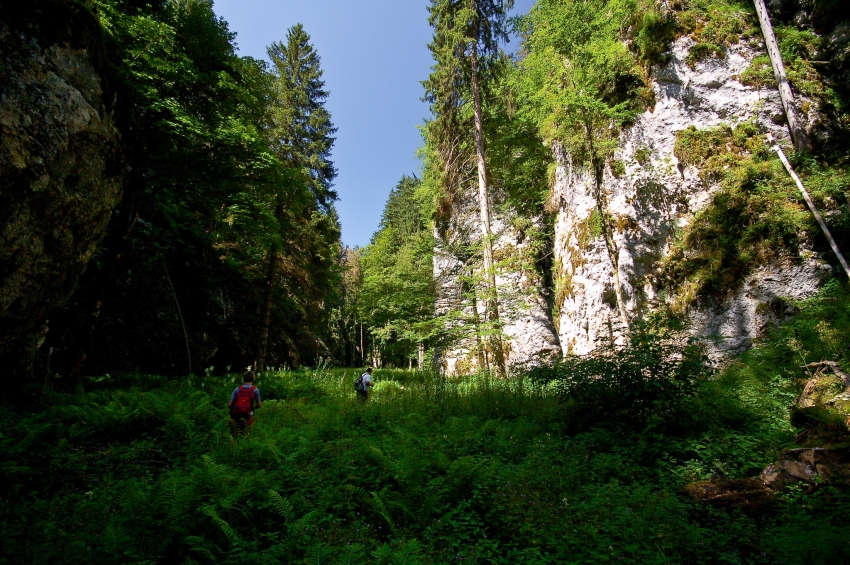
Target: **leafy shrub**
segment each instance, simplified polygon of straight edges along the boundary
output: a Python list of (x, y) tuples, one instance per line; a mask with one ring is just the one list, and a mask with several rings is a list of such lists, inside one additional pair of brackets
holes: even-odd
[(700, 382), (708, 373), (702, 348), (692, 341), (678, 339), (668, 330), (653, 329), (646, 323), (637, 323), (627, 346), (607, 347), (587, 356), (572, 356), (548, 366), (531, 369), (530, 376), (558, 393), (569, 422), (580, 429), (607, 423), (635, 424), (644, 425), (654, 418), (665, 418), (678, 414), (696, 394)]

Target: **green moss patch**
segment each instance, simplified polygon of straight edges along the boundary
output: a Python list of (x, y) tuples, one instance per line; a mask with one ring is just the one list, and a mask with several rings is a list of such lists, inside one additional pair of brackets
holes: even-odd
[[(751, 122), (736, 126), (726, 125), (704, 130), (690, 128), (678, 132), (674, 152), (682, 165), (698, 167), (704, 183), (718, 186), (708, 205), (697, 213), (688, 227), (680, 233), (662, 267), (664, 282), (678, 297), (673, 303), (674, 309), (682, 310), (692, 301), (707, 297), (719, 297), (736, 288), (744, 276), (759, 265), (783, 259), (795, 261), (800, 259), (802, 250), (820, 241), (820, 234), (795, 185), (779, 161), (763, 142), (758, 128)], [(811, 161), (800, 163), (799, 171), (829, 223), (842, 233), (848, 224), (846, 201), (850, 188), (850, 177), (843, 168), (827, 166)]]

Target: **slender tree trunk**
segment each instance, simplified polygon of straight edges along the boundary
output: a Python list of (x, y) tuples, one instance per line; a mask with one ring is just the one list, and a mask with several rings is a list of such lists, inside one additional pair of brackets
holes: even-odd
[(424, 343), (419, 341), (418, 346), (418, 368), (420, 371), (424, 369)]
[(255, 371), (260, 372), (264, 371), (267, 352), (270, 327), (270, 323), (274, 292), (274, 285), (277, 274), (277, 269), (279, 261), (277, 245), (273, 245), (269, 253), (269, 261), (267, 271), (266, 284), (263, 308), (261, 315), (261, 324), (258, 338), (257, 351), (255, 358)]
[(187, 353), (188, 363), (188, 373), (189, 375), (193, 374), (191, 357), (191, 353), (188, 336), (184, 320), (175, 289), (172, 283), (164, 257), (163, 259), (163, 263), (167, 280), (173, 296), (183, 332), (184, 336)]
[(494, 265), (490, 220), (489, 204), (482, 114), (480, 90), (478, 80), (477, 40), (473, 39), (471, 54), (471, 82), (473, 97), (474, 121), (479, 193), (479, 201), (482, 235), (484, 242), (483, 254), (484, 258), (484, 268), (488, 287), (486, 306), (488, 319), (495, 327), (496, 333), (490, 341), (495, 365), (498, 372), (503, 375), (505, 371), (505, 361), (501, 338), (498, 332), (500, 328), (500, 320), (498, 298)]
[(482, 342), (481, 336), (480, 319), (478, 312), (478, 304), (476, 296), (473, 290), (472, 295), (472, 307), (473, 323), (475, 335), (476, 349), (476, 354), (478, 362), (478, 366), (482, 369), (489, 369), (489, 365), (485, 347)]
[(812, 147), (810, 141), (802, 124), (794, 100), (794, 96), (786, 75), (785, 69), (764, 0), (754, 0), (755, 5), (768, 53), (774, 72), (781, 100), (786, 116), (790, 133), (796, 150), (802, 152), (810, 152)]
[[(781, 148), (777, 144), (773, 144), (771, 148), (777, 153), (785, 168), (796, 184), (808, 206), (822, 230), (830, 245), (837, 257), (848, 278), (850, 279), (850, 267), (842, 254), (809, 194), (790, 164)], [(768, 135), (768, 141), (773, 142), (772, 136)]]

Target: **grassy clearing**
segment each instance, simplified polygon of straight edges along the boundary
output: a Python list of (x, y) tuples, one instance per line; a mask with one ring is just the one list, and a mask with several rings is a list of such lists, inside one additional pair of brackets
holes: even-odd
[(76, 394), (45, 393), (31, 408), (3, 410), (0, 459), (3, 489), (0, 504), (1, 563), (752, 563), (848, 563), (846, 526), (850, 503), (846, 494), (828, 486), (806, 496), (792, 487), (769, 509), (754, 516), (702, 506), (680, 494), (682, 485), (719, 474), (734, 478), (754, 476), (795, 438), (787, 411), (800, 389), (801, 363), (831, 356), (846, 345), (850, 321), (850, 296), (845, 288), (831, 284), (820, 297), (795, 306), (798, 316), (723, 373), (699, 383), (698, 393), (685, 399), (686, 410), (658, 411), (638, 425), (618, 420), (617, 412), (590, 411), (579, 427), (568, 412), (582, 408), (559, 403), (559, 389), (524, 374), (502, 382), (479, 375), (453, 381), (426, 373), (378, 370), (373, 398), (363, 406), (353, 396), (354, 370), (279, 371), (265, 374), (257, 381), (266, 401), (249, 436), (233, 439), (224, 406), (236, 376), (174, 380), (139, 375), (93, 381)]

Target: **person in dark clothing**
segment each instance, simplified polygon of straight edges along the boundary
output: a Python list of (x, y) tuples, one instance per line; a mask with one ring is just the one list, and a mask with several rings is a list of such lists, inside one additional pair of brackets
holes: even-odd
[(369, 388), (374, 386), (372, 379), (372, 373), (373, 369), (370, 367), (356, 380), (355, 387), (358, 398), (361, 402), (365, 402), (368, 400), (369, 392)]
[(253, 423), (254, 409), (261, 407), (261, 398), (259, 389), (252, 384), (255, 378), (253, 371), (248, 370), (243, 377), (243, 384), (239, 386), (232, 392), (229, 403), (231, 420), (238, 431), (245, 432)]

